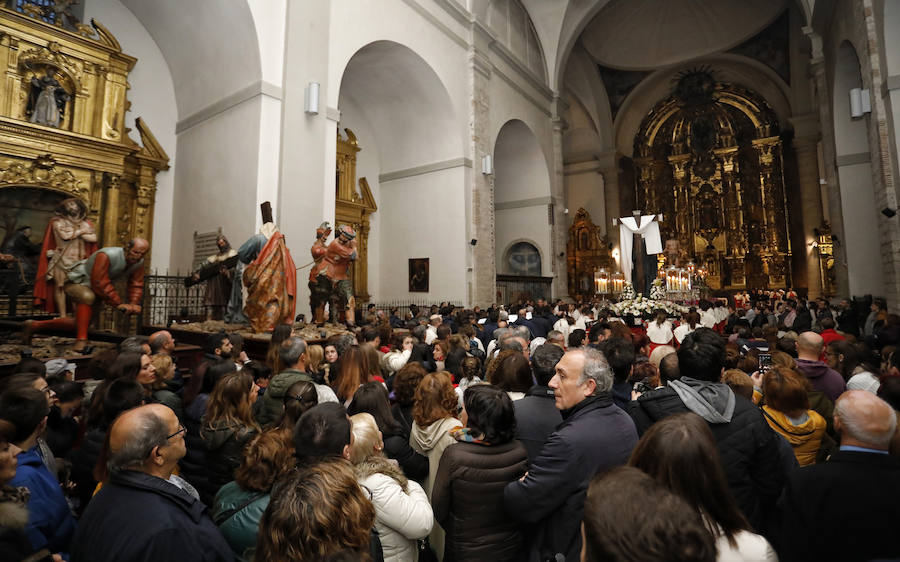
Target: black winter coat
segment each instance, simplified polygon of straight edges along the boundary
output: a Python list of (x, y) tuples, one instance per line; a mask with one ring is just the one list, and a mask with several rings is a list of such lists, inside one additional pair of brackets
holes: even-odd
[(586, 492), (592, 478), (598, 473), (623, 464), (627, 461), (638, 439), (634, 423), (626, 413), (614, 405), (609, 394), (587, 398), (562, 414), (564, 420), (549, 438), (536, 459), (532, 462), (527, 477), (521, 482), (516, 480), (505, 486), (504, 503), (508, 513), (523, 522), (534, 526), (527, 558), (521, 558), (530, 562), (552, 560), (559, 552), (568, 560), (579, 560), (582, 542), (580, 530)]
[(399, 428), (395, 431), (389, 430), (383, 433), (384, 452), (385, 456), (398, 462), (406, 477), (419, 483), (423, 483), (427, 477), (429, 472), (429, 462), (428, 458), (414, 451), (409, 444), (409, 433), (402, 430), (402, 428)]
[(88, 429), (83, 438), (81, 446), (70, 453), (70, 460), (72, 464), (71, 479), (76, 485), (76, 489), (82, 510), (91, 499), (95, 490), (97, 482), (94, 478), (93, 472), (99, 458), (106, 436), (106, 429), (95, 428)]
[[(729, 485), (740, 508), (754, 529), (759, 533), (772, 536), (771, 521), (775, 514), (775, 506), (784, 484), (785, 478), (784, 468), (780, 462), (778, 436), (772, 431), (758, 407), (744, 397), (735, 395), (735, 407), (730, 423), (709, 424), (718, 448)], [(634, 420), (639, 434), (643, 435), (654, 423), (670, 415), (689, 411), (673, 389), (668, 387), (646, 393), (629, 404), (628, 411)]]
[(435, 518), (446, 532), (443, 562), (466, 561), (479, 561), (496, 562), (521, 560), (524, 548), (523, 538), (519, 524), (505, 512), (503, 501), (504, 488), (507, 484), (520, 478), (527, 469), (527, 454), (523, 445), (515, 440), (504, 444), (492, 446), (475, 443), (459, 442), (447, 447), (441, 458), (432, 493), (432, 502)]
[(900, 517), (900, 462), (896, 457), (874, 453), (851, 451), (837, 451), (827, 462), (802, 468), (791, 475), (783, 496), (783, 550), (779, 553), (784, 562), (830, 560), (838, 560), (850, 562), (877, 559), (900, 559), (900, 539), (892, 528)]
[(221, 487), (234, 479), (234, 472), (240, 465), (243, 450), (248, 442), (257, 434), (256, 430), (242, 425), (229, 425), (222, 423), (218, 423), (211, 428), (203, 427), (200, 432), (204, 442), (208, 487), (204, 490), (198, 489), (202, 499), (207, 506), (211, 506), (216, 494)]
[(212, 503), (206, 503), (209, 498), (215, 496), (215, 492), (210, 492), (210, 487), (206, 463), (206, 447), (200, 432), (201, 424), (200, 420), (187, 415), (183, 423), (186, 429), (185, 437), (186, 455), (179, 461), (180, 471), (180, 476), (197, 489), (206, 504), (210, 508)]
[(165, 480), (136, 471), (125, 471), (111, 475), (109, 482), (101, 489), (88, 507), (77, 528), (71, 553), (71, 562), (151, 562), (170, 560), (230, 562), (235, 559), (232, 551), (209, 516), (202, 502)]
[(542, 448), (549, 437), (556, 429), (562, 421), (562, 417), (555, 405), (554, 391), (547, 386), (533, 386), (528, 392), (524, 398), (513, 402), (516, 421), (516, 437), (525, 447), (527, 451), (529, 462), (533, 462), (538, 456)]

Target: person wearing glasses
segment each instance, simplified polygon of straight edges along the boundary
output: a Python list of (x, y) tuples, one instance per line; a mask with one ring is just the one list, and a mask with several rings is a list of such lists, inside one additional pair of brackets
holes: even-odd
[(71, 562), (89, 561), (96, 562), (132, 560), (182, 560), (233, 561), (234, 554), (210, 517), (204, 504), (191, 494), (168, 481), (186, 450), (184, 439), (185, 429), (171, 409), (161, 404), (150, 404), (127, 411), (119, 416), (110, 428), (108, 468), (110, 473), (108, 481), (89, 504), (77, 527), (71, 552)]

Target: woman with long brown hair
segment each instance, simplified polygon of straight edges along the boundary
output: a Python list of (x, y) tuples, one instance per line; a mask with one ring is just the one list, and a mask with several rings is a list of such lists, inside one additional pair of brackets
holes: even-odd
[(643, 435), (631, 456), (629, 465), (639, 468), (673, 492), (681, 496), (700, 513), (708, 529), (716, 540), (719, 561), (744, 560), (777, 561), (777, 556), (766, 539), (752, 532), (749, 523), (741, 512), (728, 485), (712, 432), (706, 422), (695, 413), (683, 413), (670, 416), (656, 423)]
[(772, 367), (763, 376), (762, 392), (765, 403), (762, 409), (765, 418), (771, 428), (789, 443), (800, 466), (815, 464), (825, 436), (827, 422), (820, 414), (810, 408), (810, 403), (808, 394), (812, 387), (806, 377), (794, 370), (783, 367)]
[(276, 375), (288, 367), (281, 364), (279, 356), (279, 349), (283, 341), (291, 337), (293, 333), (293, 329), (291, 325), (287, 324), (279, 324), (274, 327), (267, 351), (266, 362), (272, 369), (273, 375)]
[[(413, 425), (410, 437), (410, 444), (415, 451), (429, 458), (429, 472), (424, 484), (425, 491), (430, 500), (440, 459), (445, 449), (457, 441), (449, 432), (464, 425), (457, 417), (458, 400), (448, 373), (444, 372), (426, 374), (415, 392), (415, 404), (413, 410)], [(437, 553), (442, 553), (444, 544), (444, 530), (436, 523), (430, 535), (430, 543)]]
[(252, 406), (258, 396), (258, 387), (249, 373), (233, 372), (223, 376), (216, 384), (210, 395), (205, 416), (202, 421), (201, 435), (203, 439), (206, 451), (208, 486), (200, 491), (201, 497), (207, 505), (211, 505), (213, 497), (219, 488), (233, 479), (234, 470), (239, 466), (243, 449), (249, 440), (261, 430), (252, 416)]
[(344, 553), (344, 560), (366, 560), (370, 542), (370, 532), (375, 521), (375, 509), (358, 484), (350, 463), (342, 459), (320, 461), (300, 469), (275, 487), (269, 504), (260, 522), (257, 546), (254, 557), (256, 562), (285, 562), (321, 560)]
[(351, 345), (339, 359), (337, 373), (332, 374), (332, 387), (338, 398), (346, 407), (359, 386), (368, 381), (368, 362), (360, 345)]

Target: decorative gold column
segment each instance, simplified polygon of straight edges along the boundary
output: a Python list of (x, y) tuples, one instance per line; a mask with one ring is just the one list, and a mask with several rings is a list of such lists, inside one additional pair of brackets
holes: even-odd
[(690, 172), (691, 154), (681, 154), (668, 157), (669, 162), (672, 167), (675, 184), (674, 188), (675, 210), (675, 233), (682, 247), (692, 256), (695, 252), (693, 234), (693, 229), (691, 224), (690, 191)]
[(370, 298), (367, 288), (368, 274), (367, 259), (368, 237), (370, 229), (369, 216), (378, 209), (365, 176), (359, 179), (359, 192), (356, 188), (356, 154), (361, 150), (356, 137), (351, 130), (344, 128), (347, 138), (342, 137), (339, 129), (337, 134), (336, 187), (335, 228), (343, 224), (349, 224), (357, 233), (357, 246), (358, 259), (351, 265), (350, 275), (357, 304), (367, 302)]
[(765, 235), (765, 247), (763, 261), (771, 287), (784, 287), (790, 284), (790, 266), (785, 257), (791, 255), (786, 235), (787, 228), (784, 205), (783, 179), (781, 173), (781, 161), (780, 157), (781, 141), (779, 137), (767, 137), (753, 140), (752, 144), (758, 155), (760, 170), (760, 191), (762, 200)]

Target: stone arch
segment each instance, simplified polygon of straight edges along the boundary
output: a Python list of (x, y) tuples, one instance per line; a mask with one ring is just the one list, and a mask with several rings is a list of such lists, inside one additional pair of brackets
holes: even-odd
[(497, 35), (499, 42), (522, 61), (544, 84), (547, 80), (547, 69), (543, 49), (534, 25), (527, 10), (522, 4), (520, 0), (491, 0), (487, 9), (487, 26)]
[(517, 239), (510, 241), (506, 246), (502, 253), (503, 259), (502, 264), (498, 268), (498, 273), (519, 274), (524, 274), (514, 272), (510, 265), (511, 254), (517, 245), (523, 244), (531, 247), (534, 251), (537, 257), (537, 273), (527, 273), (527, 275), (541, 275), (544, 261), (545, 261), (544, 254), (536, 241), (528, 237), (522, 237)]
[[(549, 168), (536, 135), (522, 120), (512, 119), (501, 127), (494, 144), (494, 182), (495, 254), (497, 263), (501, 263), (509, 246), (516, 241), (529, 240), (539, 251), (542, 257), (550, 255), (551, 241), (551, 230), (548, 219), (551, 190)], [(549, 275), (550, 262), (542, 258), (542, 274)]]
[[(350, 56), (341, 74), (337, 100), (340, 116), (339, 129), (351, 129), (358, 140), (360, 150), (357, 155), (356, 182), (365, 177), (378, 210), (371, 215), (368, 249), (368, 289), (374, 300), (422, 298), (422, 294), (409, 294), (407, 285), (396, 283), (398, 272), (407, 272), (409, 258), (431, 257), (429, 292), (436, 299), (465, 301), (466, 243), (465, 173), (467, 164), (454, 108), (448, 89), (431, 65), (410, 47), (394, 41), (376, 40), (364, 45)], [(433, 236), (423, 235), (425, 229), (431, 233), (441, 232), (442, 254), (437, 254)], [(430, 217), (427, 225), (412, 219), (424, 212)]]
[(836, 166), (840, 195), (845, 251), (847, 263), (849, 289), (850, 295), (883, 294), (885, 286), (881, 264), (879, 233), (875, 226), (880, 223), (875, 201), (869, 141), (869, 115), (851, 118), (849, 93), (852, 88), (865, 88), (861, 73), (859, 58), (855, 49), (849, 41), (843, 41), (836, 52), (832, 95)]

